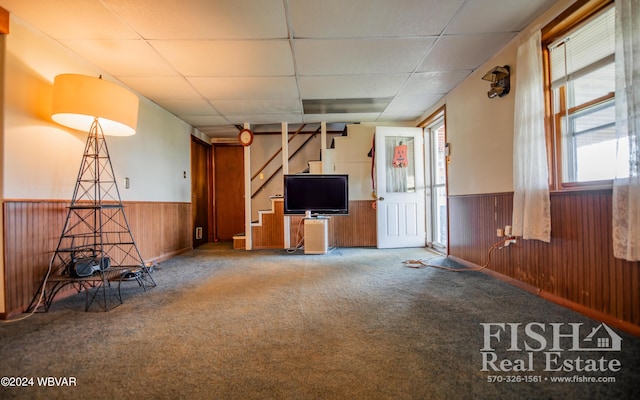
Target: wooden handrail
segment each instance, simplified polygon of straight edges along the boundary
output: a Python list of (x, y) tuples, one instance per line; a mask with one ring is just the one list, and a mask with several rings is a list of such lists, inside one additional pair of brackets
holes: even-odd
[[(252, 182), (275, 158), (282, 150), (281, 146), (264, 164), (251, 178)], [(302, 130), (306, 125), (307, 124), (302, 124), (293, 134), (288, 140), (289, 144)]]
[[(276, 174), (282, 170), (282, 164), (257, 188), (255, 192), (252, 193), (251, 198), (253, 199), (262, 189), (265, 186), (273, 179)], [(319, 133), (321, 127), (318, 127), (302, 144), (302, 145), (297, 148), (294, 153), (289, 156), (289, 159), (293, 158), (301, 149), (305, 147), (308, 142)]]

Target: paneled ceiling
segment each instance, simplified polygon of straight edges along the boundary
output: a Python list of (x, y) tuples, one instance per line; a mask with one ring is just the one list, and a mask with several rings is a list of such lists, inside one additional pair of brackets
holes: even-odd
[(127, 86), (153, 101), (211, 137), (235, 136), (238, 126), (249, 122), (257, 131), (281, 124), (368, 122), (403, 122), (415, 120), (472, 72), (496, 53), (525, 26), (548, 8), (555, 0), (66, 0), (0, 0), (0, 6), (106, 72)]

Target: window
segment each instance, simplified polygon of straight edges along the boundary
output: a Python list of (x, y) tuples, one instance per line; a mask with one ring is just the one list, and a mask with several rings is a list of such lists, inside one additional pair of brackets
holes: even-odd
[(580, 23), (573, 23), (551, 37), (544, 38), (548, 79), (549, 114), (551, 118), (549, 139), (554, 143), (552, 157), (556, 166), (555, 178), (557, 182), (556, 189), (565, 187), (580, 186), (611, 180), (615, 177), (617, 144), (615, 133), (615, 12), (613, 4), (610, 4), (586, 14), (584, 10), (578, 12), (582, 15)]

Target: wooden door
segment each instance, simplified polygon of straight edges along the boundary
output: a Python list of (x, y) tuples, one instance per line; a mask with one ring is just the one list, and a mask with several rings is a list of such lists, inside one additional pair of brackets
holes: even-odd
[(212, 180), (211, 145), (210, 145), (192, 136), (191, 149), (192, 205), (193, 239), (193, 246), (194, 248), (210, 241), (212, 206), (211, 186)]
[(235, 145), (214, 145), (214, 181), (215, 193), (214, 197), (215, 207), (215, 240), (227, 241), (233, 239), (233, 236), (244, 232), (245, 228), (244, 207), (244, 156), (243, 147)]

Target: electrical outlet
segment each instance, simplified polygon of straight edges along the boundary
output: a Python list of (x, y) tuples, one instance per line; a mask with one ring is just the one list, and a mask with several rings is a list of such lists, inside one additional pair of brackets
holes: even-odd
[(497, 230), (497, 237), (503, 237), (504, 235), (503, 229), (499, 228)]

